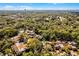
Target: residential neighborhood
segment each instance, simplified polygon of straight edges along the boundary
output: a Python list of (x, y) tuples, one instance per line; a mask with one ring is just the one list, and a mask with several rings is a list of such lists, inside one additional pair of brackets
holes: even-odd
[[(50, 3), (50, 4), (45, 3), (45, 4), (38, 3), (36, 4), (37, 3), (31, 4), (22, 4), (18, 3), (20, 4), (12, 3), (11, 4), (7, 3), (9, 4), (5, 3), (7, 4), (3, 3), (5, 4), (0, 4), (0, 34), (0, 56), (79, 56), (79, 10), (74, 9), (76, 8), (77, 7), (79, 8), (79, 4), (75, 5), (77, 4), (72, 3), (72, 4), (62, 4), (60, 3), (61, 4), (56, 4), (56, 6)], [(60, 7), (58, 6), (65, 6), (63, 7), (64, 10), (57, 10), (59, 9), (55, 10), (52, 10), (53, 7), (55, 8), (58, 7), (56, 8)], [(30, 10), (32, 9), (28, 10), (25, 8), (27, 5), (36, 8), (32, 10)], [(11, 9), (9, 10), (8, 8), (8, 10), (4, 7), (8, 6), (7, 5), (15, 7), (12, 9), (11, 7), (7, 7)], [(68, 7), (68, 10), (66, 10), (64, 9)], [(69, 6), (68, 5), (72, 6), (70, 7), (71, 9), (69, 9)], [(47, 8), (51, 6), (52, 8), (50, 9), (51, 8)], [(5, 8), (5, 9), (6, 10), (1, 10), (3, 9)], [(43, 9), (44, 10), (39, 10), (39, 9)], [(75, 7), (75, 8), (71, 8), (73, 7)], [(76, 5), (76, 7), (74, 6)], [(16, 9), (17, 7), (17, 11)], [(36, 7), (37, 6), (39, 7)]]

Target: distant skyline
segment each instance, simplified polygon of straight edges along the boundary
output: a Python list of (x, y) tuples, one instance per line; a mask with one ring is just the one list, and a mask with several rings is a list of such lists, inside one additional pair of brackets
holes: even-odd
[(78, 9), (79, 11), (79, 3), (0, 3), (0, 10), (25, 10), (23, 9), (30, 10), (77, 10)]

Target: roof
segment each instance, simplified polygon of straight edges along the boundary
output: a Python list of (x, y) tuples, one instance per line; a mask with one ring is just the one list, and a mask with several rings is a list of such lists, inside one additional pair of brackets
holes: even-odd
[(16, 36), (11, 38), (11, 40), (16, 42), (16, 41), (20, 39), (20, 36), (18, 35)]
[(26, 47), (23, 43), (15, 43), (12, 47), (12, 49), (16, 52), (20, 52), (25, 51)]

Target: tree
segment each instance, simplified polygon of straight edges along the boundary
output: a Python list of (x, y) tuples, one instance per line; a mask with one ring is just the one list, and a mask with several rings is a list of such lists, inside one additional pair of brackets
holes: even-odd
[(13, 53), (11, 49), (9, 48), (8, 48), (4, 50), (5, 56), (6, 54), (9, 55), (14, 55), (11, 53)]
[(40, 51), (42, 48), (42, 44), (38, 39), (34, 38), (29, 38), (27, 42), (27, 44), (31, 50), (35, 53), (40, 52)]
[(8, 27), (7, 27), (3, 29), (2, 32), (4, 35), (5, 36), (10, 37), (14, 36), (18, 34), (18, 31), (15, 29)]

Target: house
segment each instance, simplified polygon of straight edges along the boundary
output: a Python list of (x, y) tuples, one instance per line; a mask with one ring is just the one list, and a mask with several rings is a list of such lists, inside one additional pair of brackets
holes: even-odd
[(71, 45), (76, 46), (77, 44), (77, 43), (73, 41), (72, 40)]
[(26, 42), (27, 41), (26, 38), (23, 38), (19, 35), (16, 36), (12, 38), (11, 39), (12, 42), (16, 43), (17, 42), (21, 43), (22, 42)]
[(17, 42), (20, 38), (20, 36), (18, 35), (16, 36), (11, 38), (12, 42)]
[(49, 20), (51, 19), (47, 17), (46, 19), (45, 17), (45, 20)]
[(57, 44), (54, 46), (57, 50), (61, 48), (61, 49), (65, 47), (64, 46), (63, 44)]
[(42, 36), (41, 35), (37, 35), (37, 33), (35, 37), (39, 39), (42, 39)]
[(66, 20), (67, 19), (61, 16), (57, 16), (57, 19), (61, 21), (61, 22)]
[(54, 43), (59, 44), (63, 43), (62, 42), (58, 40)]
[(34, 37), (35, 36), (35, 32), (31, 30), (26, 30), (25, 33), (30, 37)]
[(19, 35), (25, 32), (23, 31), (25, 30), (20, 30), (19, 33)]
[(75, 52), (71, 50), (70, 52), (71, 56), (77, 56), (78, 55), (77, 52)]
[(25, 47), (27, 46), (22, 43), (17, 43), (19, 42), (15, 43), (15, 44), (11, 46), (13, 50), (17, 53), (19, 53), (25, 51), (27, 47)]

